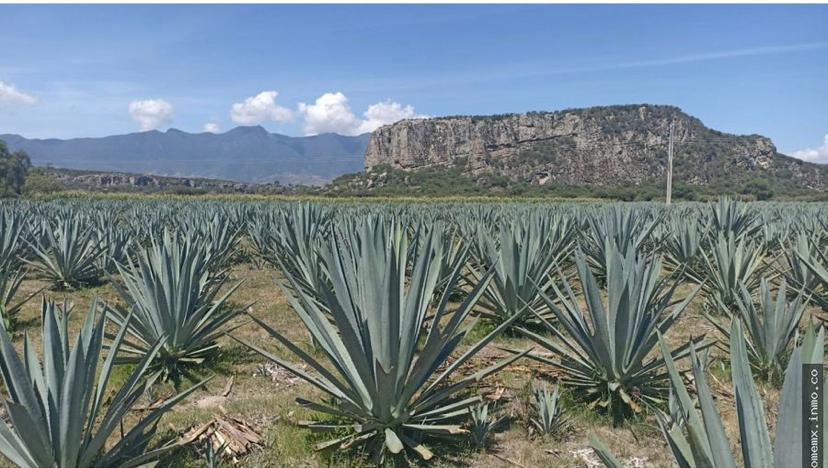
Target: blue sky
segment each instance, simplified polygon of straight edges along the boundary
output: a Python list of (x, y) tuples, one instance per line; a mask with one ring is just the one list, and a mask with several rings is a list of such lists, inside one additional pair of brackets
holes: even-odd
[(272, 131), (294, 135), (335, 131), (354, 134), (402, 117), (501, 113), (629, 103), (675, 104), (713, 128), (734, 133), (758, 133), (771, 137), (782, 151), (828, 162), (828, 12), (828, 6), (594, 5), (474, 6), (470, 5), (322, 6), (263, 5), (259, 6), (110, 6), (0, 5), (0, 133), (17, 133), (30, 137), (102, 136), (151, 128), (224, 131), (240, 124), (260, 124)]

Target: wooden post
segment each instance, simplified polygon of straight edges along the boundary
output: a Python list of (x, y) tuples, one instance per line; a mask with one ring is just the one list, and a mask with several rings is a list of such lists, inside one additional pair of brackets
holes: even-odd
[(671, 205), (672, 193), (673, 160), (674, 142), (674, 127), (671, 121), (669, 133), (668, 154), (667, 177), (666, 200), (666, 205)]

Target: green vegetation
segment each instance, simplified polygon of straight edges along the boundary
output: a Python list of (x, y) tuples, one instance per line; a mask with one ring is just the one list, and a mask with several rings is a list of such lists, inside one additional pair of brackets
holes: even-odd
[[(749, 289), (742, 283), (740, 289), (741, 295), (736, 298), (737, 310), (732, 320), (741, 320), (747, 333), (745, 336), (748, 347), (750, 365), (761, 379), (781, 382), (784, 370), (798, 332), (798, 326), (804, 313), (806, 304), (800, 293), (792, 302), (787, 301), (787, 284), (783, 279), (779, 286), (776, 299), (772, 298), (770, 285), (767, 280), (762, 278), (759, 290), (759, 308), (755, 304)], [(730, 341), (729, 327), (722, 324), (716, 319), (708, 315), (710, 322)]]
[[(523, 180), (515, 180), (501, 175), (469, 176), (462, 161), (453, 166), (426, 168), (415, 171), (396, 170), (386, 166), (377, 166), (369, 173), (349, 174), (336, 179), (329, 185), (316, 190), (307, 190), (302, 192), (310, 194), (316, 193), (333, 197), (419, 197), (424, 198), (445, 197), (482, 196), (496, 198), (577, 199), (581, 198), (629, 201), (655, 201), (664, 199), (666, 188), (663, 181), (647, 181), (636, 185), (574, 186), (554, 184), (536, 185)], [(783, 176), (769, 179), (717, 179), (702, 185), (693, 185), (679, 181), (673, 183), (673, 199), (679, 201), (705, 201), (714, 200), (723, 195), (730, 195), (749, 200), (792, 199), (815, 200), (827, 200), (828, 195), (795, 186)], [(555, 156), (532, 152), (534, 158), (552, 158)]]
[(93, 230), (86, 228), (89, 221), (82, 216), (59, 216), (54, 222), (44, 221), (39, 227), (39, 234), (34, 236), (36, 241), (30, 244), (33, 254), (33, 260), (27, 262), (35, 269), (41, 272), (52, 284), (55, 289), (72, 289), (96, 283), (102, 274), (98, 267), (98, 260), (103, 252), (103, 248), (98, 241)]
[[(0, 452), (17, 466), (30, 468), (51, 467), (63, 468), (101, 466), (137, 467), (156, 460), (179, 445), (172, 442), (156, 448), (149, 447), (161, 416), (189, 394), (196, 390), (198, 386), (165, 401), (145, 415), (126, 432), (122, 420), (152, 384), (154, 376), (143, 379), (148, 365), (158, 351), (159, 343), (151, 347), (124, 384), (112, 398), (106, 391), (115, 359), (127, 330), (122, 326), (108, 347), (109, 351), (103, 365), (97, 373), (102, 357), (105, 323), (104, 315), (97, 316), (97, 303), (93, 302), (72, 349), (66, 320), (70, 308), (65, 302), (62, 308), (44, 299), (42, 303), (42, 362), (37, 361), (32, 341), (27, 336), (24, 340), (24, 358), (19, 357), (6, 330), (0, 326), (0, 344), (2, 363), (0, 367), (8, 398), (5, 402), (9, 421), (0, 421)], [(120, 439), (113, 445), (107, 445), (108, 438), (120, 429)]]
[(568, 416), (564, 415), (560, 402), (560, 387), (556, 386), (554, 391), (550, 392), (547, 382), (535, 389), (533, 404), (534, 416), (530, 419), (536, 433), (544, 437), (553, 436), (562, 436), (567, 430), (569, 426)]
[(534, 314), (526, 313), (529, 309), (543, 316), (548, 312), (540, 295), (549, 292), (554, 280), (551, 273), (568, 254), (575, 240), (574, 225), (569, 219), (562, 217), (547, 217), (531, 216), (499, 227), (499, 236), (493, 226), (478, 224), (474, 233), (468, 234), (474, 238), (473, 259), (469, 268), (469, 275), (474, 284), (493, 271), (492, 279), (481, 298), (481, 316), (498, 325), (518, 314), (522, 317), (515, 322), (515, 326), (525, 326), (538, 321)]
[[(529, 356), (562, 372), (564, 382), (581, 390), (578, 396), (592, 407), (603, 409), (611, 415), (616, 425), (644, 410), (644, 406), (662, 404), (668, 398), (663, 359), (650, 357), (650, 351), (656, 346), (658, 334), (666, 333), (693, 299), (699, 288), (675, 305), (672, 299), (677, 283), (668, 286), (666, 280), (660, 279), (661, 260), (647, 260), (634, 250), (625, 253), (607, 238), (603, 271), (607, 271), (606, 292), (602, 291), (582, 252), (575, 252), (575, 262), (582, 295), (574, 293), (569, 281), (562, 277), (563, 288), (553, 287), (559, 304), (542, 294), (548, 308), (555, 314), (556, 322), (542, 320), (547, 333), (543, 335), (526, 329), (520, 330), (558, 359), (540, 355)], [(679, 359), (687, 355), (689, 347), (685, 345), (672, 352), (672, 357)], [(586, 311), (580, 304), (586, 302)], [(602, 297), (608, 298), (605, 306)]]
[[(0, 463), (41, 467), (129, 466), (158, 459), (160, 466), (200, 467), (207, 440), (181, 436), (198, 427), (249, 427), (259, 441), (234, 455), (242, 466), (371, 466), (376, 464), (430, 466), (579, 466), (589, 432), (609, 443), (594, 442), (606, 464), (644, 459), (647, 465), (730, 466), (750, 459), (754, 466), (790, 465), (799, 435), (780, 428), (797, 428), (799, 364), (821, 361), (828, 289), (828, 204), (779, 202), (655, 203), (474, 203), (469, 200), (368, 202), (340, 199), (303, 203), (265, 197), (75, 196), (65, 198), (0, 200), (0, 313), (0, 373), (4, 379), (5, 415), (0, 424)], [(176, 388), (198, 375), (212, 375), (216, 384)], [(207, 450), (211, 464), (230, 463), (230, 456)], [(87, 314), (69, 313), (70, 302), (90, 310)], [(762, 415), (769, 407), (779, 407), (779, 418)], [(740, 244), (763, 254), (738, 253)], [(40, 304), (25, 299), (42, 293), (46, 296)], [(659, 425), (667, 444), (656, 436)]]
[[(772, 445), (761, 397), (753, 380), (740, 321), (733, 321), (730, 336), (730, 349), (733, 390), (739, 397), (736, 402), (737, 408), (742, 464), (749, 467), (786, 467), (801, 466), (803, 452), (806, 448), (802, 431), (803, 420), (801, 382), (804, 363), (824, 364), (824, 328), (816, 332), (809, 322), (802, 344), (793, 353), (786, 370), (778, 411), (775, 440)], [(737, 457), (733, 455), (703, 369), (703, 365), (695, 349), (691, 348), (692, 369), (699, 410), (695, 400), (690, 395), (665, 345), (661, 342), (662, 353), (668, 365), (669, 376), (678, 411), (671, 418), (659, 417), (659, 424), (670, 449), (672, 457), (680, 467), (737, 467)], [(624, 466), (597, 440), (593, 440), (593, 445), (607, 467), (616, 468)]]
[(22, 151), (11, 153), (4, 141), (0, 140), (0, 198), (20, 195), (23, 191), (26, 180), (26, 176), (31, 164), (29, 157)]
[(152, 237), (149, 245), (133, 253), (134, 261), (125, 266), (117, 265), (124, 285), (116, 288), (127, 308), (110, 307), (107, 315), (117, 325), (127, 327), (131, 336), (123, 348), (123, 353), (134, 361), (140, 360), (159, 341), (161, 346), (150, 368), (161, 370), (163, 378), (179, 383), (182, 377), (195, 378), (191, 373), (193, 368), (198, 367), (217, 350), (216, 339), (224, 333), (223, 326), (243, 311), (230, 307), (227, 303), (229, 297), (238, 288), (238, 284), (220, 293), (227, 276), (219, 269), (221, 258), (220, 251), (210, 244), (211, 236), (196, 236), (165, 232), (160, 238)]
[(473, 446), (477, 449), (485, 449), (489, 446), (492, 437), (499, 426), (504, 422), (504, 418), (496, 418), (490, 409), (488, 404), (481, 404), (469, 409), (469, 413), (470, 421), (468, 427), (470, 440)]
[(295, 282), (295, 271), (283, 270), (291, 286), (284, 288), (294, 309), (323, 353), (324, 360), (320, 360), (293, 344), (285, 335), (254, 318), (269, 334), (316, 372), (313, 376), (294, 364), (254, 345), (249, 347), (311, 383), (329, 397), (319, 402), (298, 397), (299, 404), (332, 417), (333, 421), (307, 422), (312, 431), (332, 433), (331, 439), (317, 445), (318, 449), (366, 445), (373, 461), (378, 464), (403, 459), (409, 452), (424, 460), (432, 459), (433, 454), (426, 444), (430, 438), (450, 437), (466, 433), (461, 421), (480, 400), (478, 396), (467, 397), (462, 394), (468, 387), (522, 357), (521, 353), (457, 381), (449, 380), (457, 370), (519, 316), (513, 316), (451, 362), (446, 362), (472, 327), (465, 323), (490, 279), (488, 274), (477, 283), (457, 310), (448, 311), (449, 297), (460, 277), (466, 258), (462, 254), (449, 266), (448, 283), (439, 297), (434, 292), (444, 265), (438, 261), (444, 254), (441, 229), (417, 231), (410, 244), (402, 224), (379, 216), (368, 216), (364, 219), (345, 224), (332, 232), (331, 241), (323, 246), (319, 255), (323, 266), (312, 284), (319, 293), (309, 293)]

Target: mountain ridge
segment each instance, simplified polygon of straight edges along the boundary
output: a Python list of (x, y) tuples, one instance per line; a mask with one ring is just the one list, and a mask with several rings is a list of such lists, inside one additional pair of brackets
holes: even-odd
[(564, 194), (578, 187), (655, 187), (665, 180), (669, 127), (673, 124), (676, 142), (674, 180), (677, 186), (704, 187), (704, 191), (729, 191), (730, 187), (769, 186), (778, 192), (808, 190), (828, 193), (828, 166), (805, 162), (779, 153), (770, 138), (755, 134), (734, 136), (708, 127), (699, 119), (672, 105), (631, 104), (480, 116), (451, 116), (403, 120), (360, 136), (344, 136), (333, 133), (296, 137), (269, 132), (261, 126), (239, 126), (220, 133), (190, 133), (174, 128), (101, 137), (30, 139), (17, 135), (0, 135), (12, 151), (23, 150), (29, 154), (35, 166), (184, 178), (217, 179), (249, 184), (324, 185), (336, 180), (330, 190), (376, 193), (377, 189), (390, 184), (410, 193), (429, 183), (429, 179), (440, 179), (441, 193), (447, 194), (453, 189), (460, 191), (459, 185), (447, 183), (449, 179), (462, 177), (465, 191), (489, 190), (521, 193), (557, 191)]
[(0, 140), (5, 140), (11, 151), (24, 150), (36, 166), (51, 166), (69, 169), (138, 173), (169, 177), (225, 179), (247, 183), (268, 183), (320, 185), (346, 173), (358, 172), (362, 167), (364, 151), (369, 135), (346, 136), (329, 133), (303, 137), (295, 137), (269, 132), (261, 126), (240, 126), (218, 134), (206, 132), (192, 133), (173, 128), (163, 131), (154, 130), (102, 137), (85, 137), (66, 139), (30, 139), (14, 134), (1, 134)]

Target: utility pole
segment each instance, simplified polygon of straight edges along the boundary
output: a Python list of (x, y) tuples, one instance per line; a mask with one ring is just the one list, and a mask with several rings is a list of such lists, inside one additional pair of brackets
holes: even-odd
[(667, 176), (666, 201), (667, 206), (671, 205), (672, 191), (672, 184), (673, 162), (674, 138), (674, 128), (673, 123), (671, 121), (669, 131), (668, 155)]

